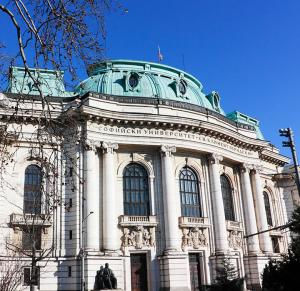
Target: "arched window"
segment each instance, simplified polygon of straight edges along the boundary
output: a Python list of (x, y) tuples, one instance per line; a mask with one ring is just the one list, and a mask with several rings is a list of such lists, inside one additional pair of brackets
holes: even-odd
[(179, 177), (180, 188), (181, 208), (182, 216), (193, 217), (201, 217), (202, 215), (200, 202), (199, 183), (197, 176), (189, 167), (185, 167), (181, 169)]
[(265, 208), (267, 220), (268, 225), (273, 226), (271, 211), (271, 207), (268, 193), (264, 191), (263, 193)]
[(36, 165), (30, 165), (26, 168), (25, 173), (24, 194), (24, 213), (36, 214), (40, 214), (41, 212), (41, 196), (42, 198), (41, 191), (42, 177), (41, 168)]
[(123, 184), (124, 206), (124, 215), (130, 215), (147, 216), (150, 214), (149, 199), (148, 174), (144, 167), (136, 163), (131, 163), (125, 167), (123, 174)]
[(225, 216), (226, 221), (227, 220), (234, 221), (235, 219), (233, 203), (232, 190), (232, 188), (229, 180), (225, 175), (221, 175), (220, 177), (221, 183), (221, 188), (223, 200)]

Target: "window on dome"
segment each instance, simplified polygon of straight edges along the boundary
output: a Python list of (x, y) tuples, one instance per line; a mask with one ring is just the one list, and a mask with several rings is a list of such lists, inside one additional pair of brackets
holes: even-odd
[(137, 87), (139, 81), (139, 77), (138, 74), (134, 73), (132, 73), (129, 77), (129, 81), (128, 79), (130, 87), (133, 88)]
[(229, 180), (225, 175), (221, 175), (220, 177), (221, 183), (221, 188), (223, 200), (225, 216), (226, 221), (227, 220), (234, 221), (235, 219), (233, 203), (232, 190), (232, 188)]
[(178, 85), (179, 91), (182, 95), (185, 95), (187, 91), (187, 85), (185, 81), (183, 80), (181, 80)]
[(267, 222), (269, 226), (273, 226), (272, 216), (271, 213), (271, 209), (269, 197), (268, 193), (264, 191), (263, 194), (264, 199), (265, 209), (267, 220)]
[(26, 168), (25, 173), (24, 194), (24, 213), (35, 214), (40, 214), (41, 212), (41, 192), (42, 174), (41, 169), (39, 166), (35, 165), (30, 165)]
[(189, 167), (185, 167), (181, 169), (179, 177), (180, 188), (181, 208), (182, 216), (189, 217), (201, 217), (202, 215), (200, 200), (199, 185), (199, 181), (196, 174)]
[(131, 163), (124, 168), (123, 177), (123, 186), (124, 208), (124, 214), (127, 215), (147, 216), (150, 214), (149, 199), (148, 174), (144, 167), (136, 163)]

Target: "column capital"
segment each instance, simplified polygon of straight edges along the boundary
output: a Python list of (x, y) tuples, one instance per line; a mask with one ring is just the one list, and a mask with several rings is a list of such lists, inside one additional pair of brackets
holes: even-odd
[(164, 154), (167, 157), (171, 157), (173, 153), (177, 152), (176, 151), (176, 147), (174, 146), (166, 145), (162, 145), (160, 150), (163, 156)]
[(86, 139), (85, 142), (84, 147), (86, 151), (92, 151), (96, 152), (100, 147), (101, 149), (101, 142), (97, 140), (90, 139)]
[(262, 171), (262, 165), (254, 164), (252, 168), (253, 173), (256, 174), (260, 174)]
[(251, 165), (253, 164), (243, 163), (239, 165), (239, 169), (240, 169), (242, 173), (251, 173), (249, 172), (253, 169), (253, 165)]
[(113, 154), (115, 149), (116, 150), (118, 149), (118, 145), (117, 143), (109, 142), (102, 142), (102, 148), (104, 152)]
[(212, 153), (208, 155), (208, 160), (210, 164), (218, 164), (223, 160), (223, 156), (213, 153)]

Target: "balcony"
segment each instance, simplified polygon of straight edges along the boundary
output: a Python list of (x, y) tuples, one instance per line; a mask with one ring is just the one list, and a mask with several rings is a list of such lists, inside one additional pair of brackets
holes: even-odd
[(12, 213), (10, 216), (10, 225), (13, 227), (32, 226), (32, 225), (44, 227), (50, 227), (52, 224), (52, 217), (51, 215), (43, 214), (20, 214)]
[(138, 226), (137, 225), (143, 226), (156, 227), (158, 223), (157, 224), (157, 220), (156, 216), (133, 216), (121, 215), (119, 218), (119, 225), (122, 227)]
[(179, 216), (179, 224), (180, 228), (194, 227), (198, 227), (205, 228), (209, 227), (210, 223), (209, 222), (209, 218), (207, 217), (185, 217), (181, 216), (180, 218)]
[(234, 221), (226, 220), (226, 226), (227, 230), (241, 230), (243, 229), (242, 222)]

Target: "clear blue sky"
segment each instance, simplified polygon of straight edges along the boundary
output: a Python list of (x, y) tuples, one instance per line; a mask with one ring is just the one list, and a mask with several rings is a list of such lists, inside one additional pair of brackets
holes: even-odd
[(128, 8), (128, 14), (114, 13), (108, 15), (107, 26), (106, 58), (112, 58), (137, 59), (151, 61), (157, 61), (157, 45), (159, 45), (164, 58), (162, 63), (183, 69), (195, 76), (202, 82), (206, 93), (216, 89), (222, 98), (221, 104), (227, 114), (236, 109), (259, 120), (265, 138), (278, 147), (283, 154), (291, 156), (289, 151), (281, 147), (281, 138), (278, 134), (278, 129), (284, 127), (292, 127), (295, 133), (296, 145), (300, 156), (300, 119), (299, 115), (300, 103), (300, 93), (298, 88), (300, 84), (300, 0), (253, 0), (249, 1), (235, 0), (216, 0), (164, 1), (160, 0), (142, 1), (129, 0), (121, 2)]
[[(182, 69), (198, 78), (203, 83), (205, 94), (215, 90), (219, 92), (222, 106), (227, 114), (236, 109), (259, 120), (265, 138), (278, 147), (283, 154), (291, 156), (289, 151), (281, 147), (281, 138), (278, 133), (278, 129), (284, 127), (292, 127), (295, 133), (296, 145), (300, 155), (300, 120), (299, 116), (300, 100), (300, 93), (298, 89), (300, 82), (300, 0), (194, 0), (184, 1), (152, 0), (148, 1), (128, 0), (119, 0), (128, 10), (128, 14), (120, 11), (107, 13), (107, 37), (105, 54), (106, 58), (117, 59), (133, 59), (151, 61), (157, 61), (157, 47), (159, 43), (164, 59), (162, 63)], [(10, 39), (15, 32), (6, 25), (6, 20), (0, 17), (1, 35)], [(85, 78), (84, 70), (81, 78)]]

